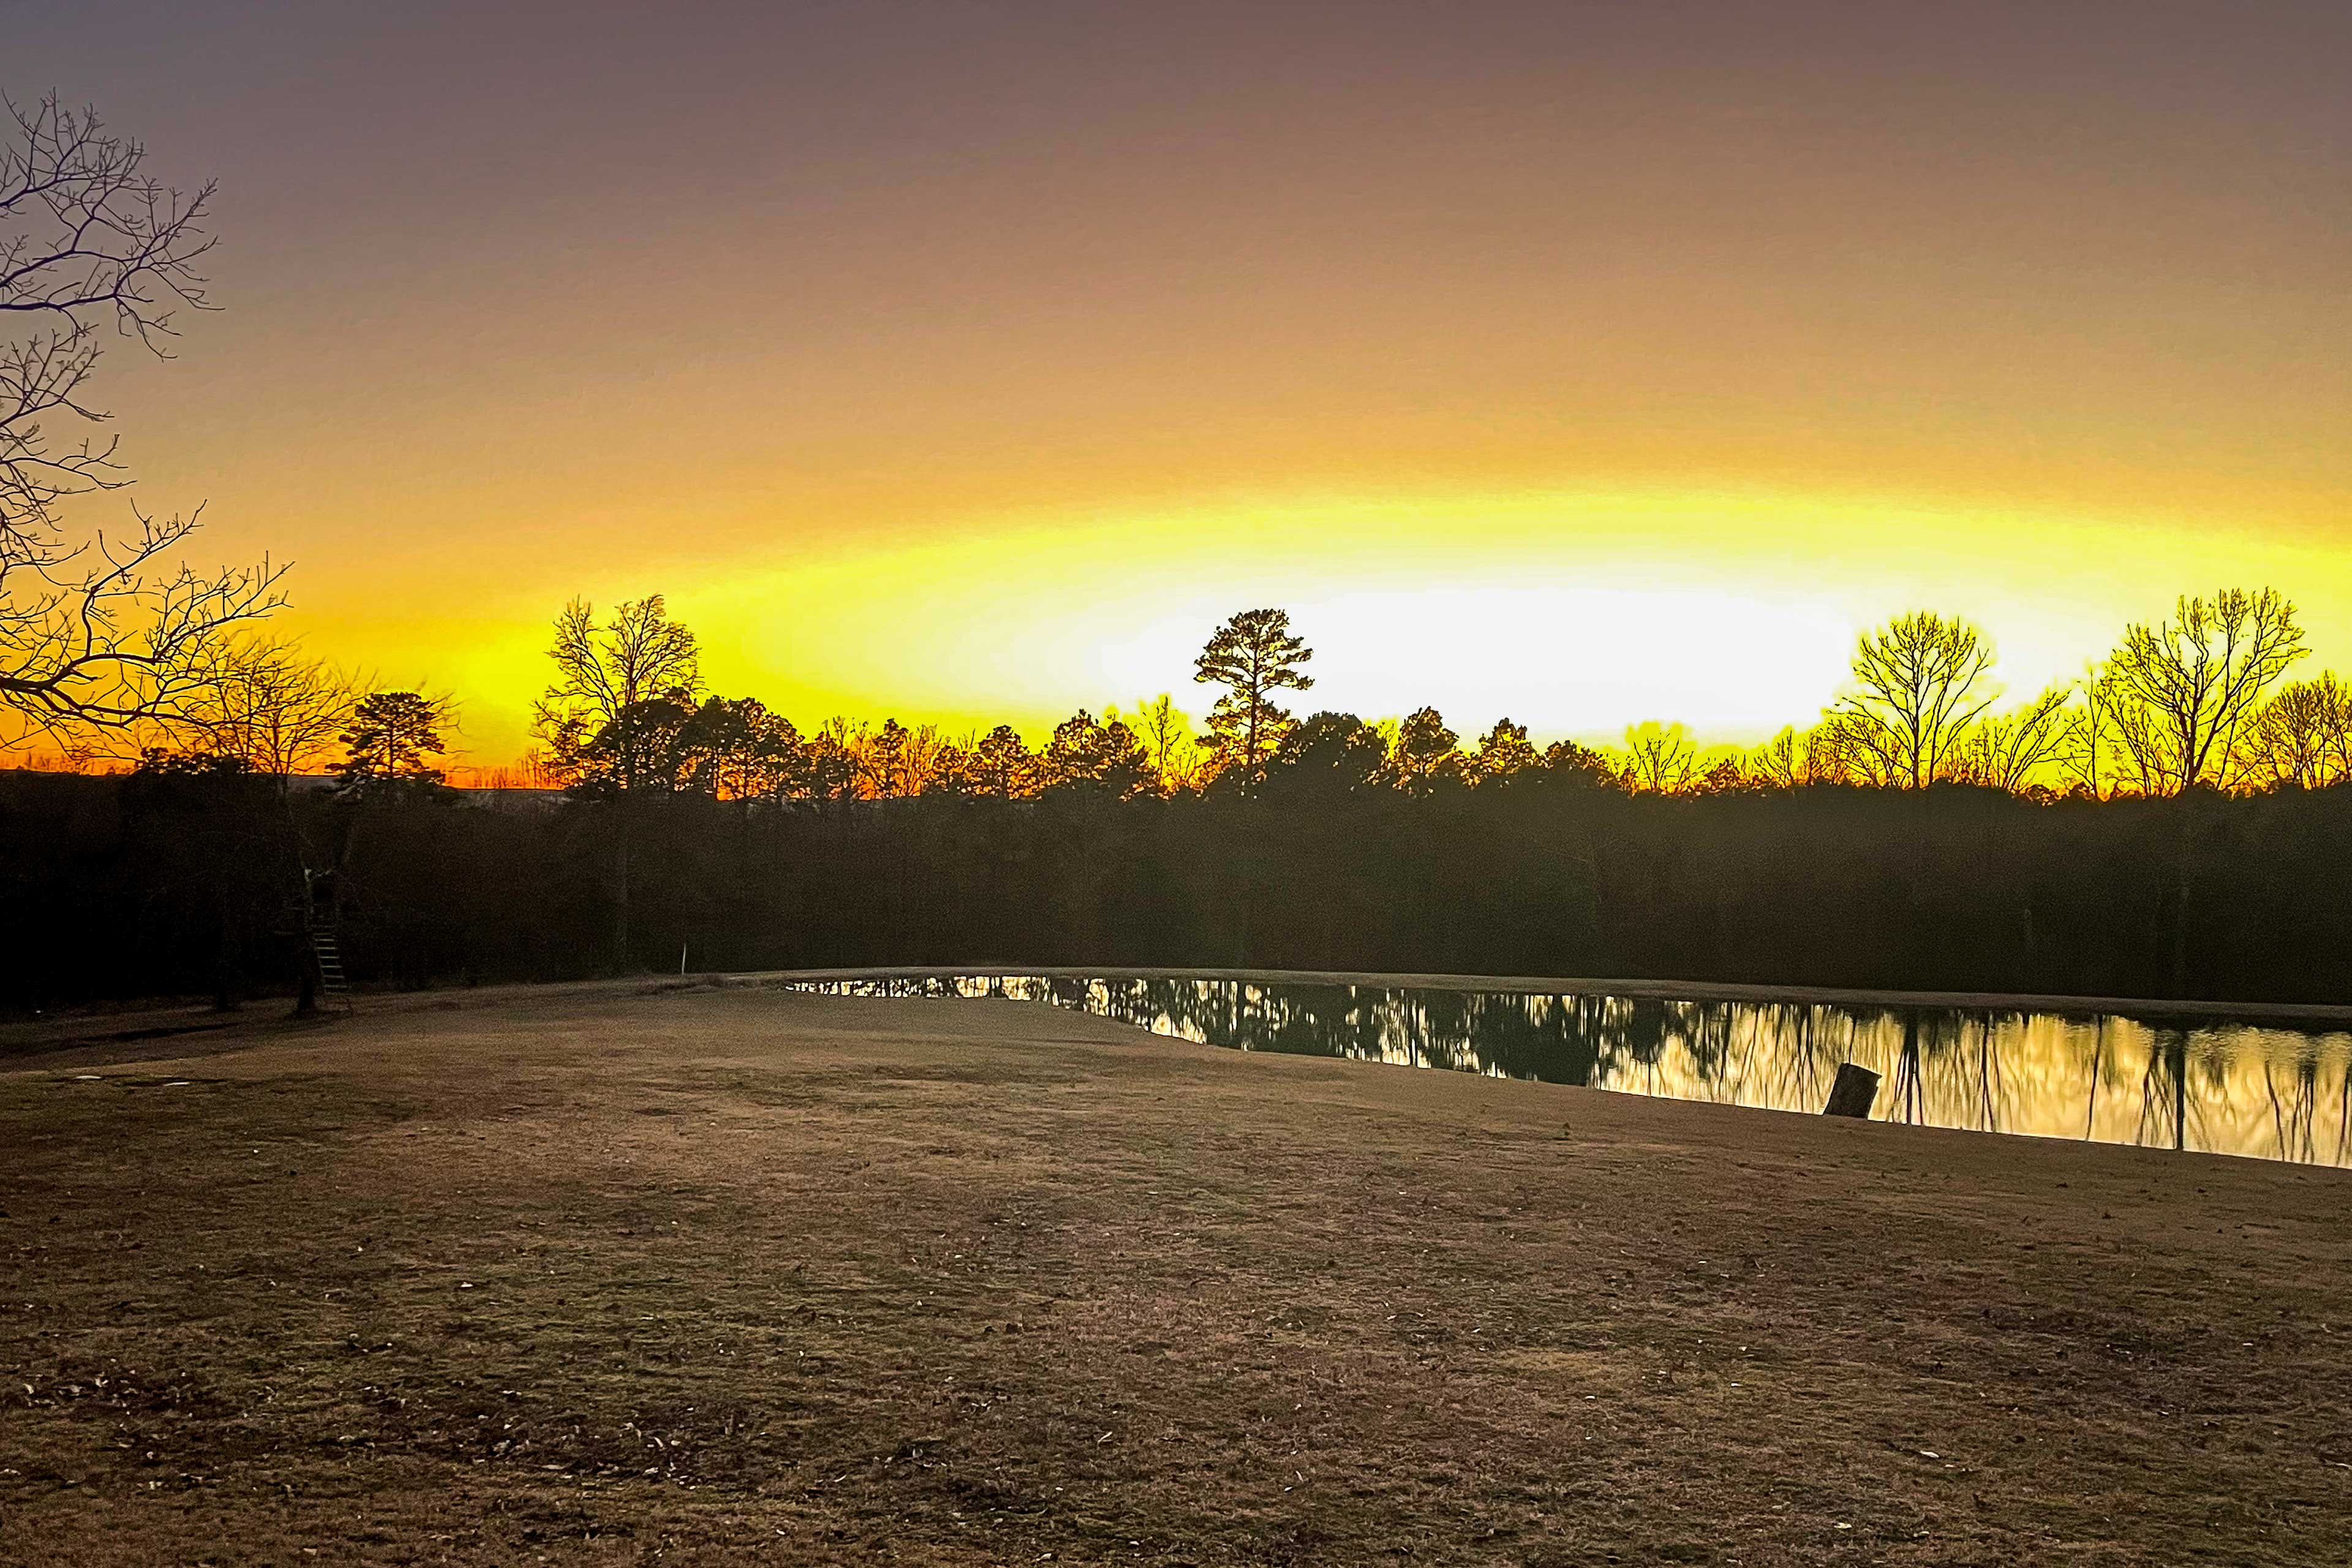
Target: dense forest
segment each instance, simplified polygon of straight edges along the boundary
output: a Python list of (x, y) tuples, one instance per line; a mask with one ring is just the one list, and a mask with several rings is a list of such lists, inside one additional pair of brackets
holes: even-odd
[[(127, 773), (0, 774), (10, 1005), (153, 994), (293, 994), (306, 974), (305, 922), (324, 911), (359, 982), (413, 986), (634, 972), (882, 964), (1197, 965), (1727, 981), (2123, 995), (2339, 1000), (2352, 995), (2352, 784), (2336, 784), (2331, 734), (2305, 747), (2327, 771), (2300, 778), (2261, 755), (2283, 704), (2336, 684), (2248, 679), (2242, 634), (2177, 723), (2151, 703), (2107, 736), (2109, 784), (1985, 782), (1969, 769), (1998, 726), (1969, 696), (1975, 633), (1935, 616), (1907, 616), (1861, 640), (1856, 692), (1874, 658), (1925, 674), (1833, 709), (1820, 731), (1663, 776), (1633, 747), (1612, 755), (1562, 742), (1540, 752), (1507, 721), (1469, 749), (1427, 710), (1389, 726), (1329, 712), (1294, 718), (1274, 698), (1309, 686), (1307, 652), (1278, 610), (1238, 615), (1203, 649), (1199, 674), (1224, 693), (1172, 773), (1144, 726), (1079, 713), (1034, 751), (1007, 727), (957, 745), (896, 726), (827, 725), (807, 738), (752, 702), (695, 695), (692, 636), (646, 600), (596, 626), (583, 605), (565, 613), (541, 721), (562, 791), (452, 790), (439, 780), (440, 706), (420, 693), (367, 693), (334, 709), (341, 765), (324, 781), (268, 770), (225, 723), (195, 748), (152, 748)], [(2224, 595), (2181, 610), (2242, 626), (2271, 596)], [(2047, 721), (2057, 752), (2083, 710), (2068, 702)], [(2149, 746), (2150, 788), (2133, 774), (2132, 734)]]

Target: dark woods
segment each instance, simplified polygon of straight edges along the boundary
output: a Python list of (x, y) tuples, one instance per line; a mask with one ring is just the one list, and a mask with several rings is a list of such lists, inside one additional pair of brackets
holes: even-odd
[(1915, 612), (1860, 637), (1848, 686), (1817, 724), (1749, 751), (1703, 752), (1678, 725), (1642, 724), (1607, 755), (1566, 741), (1540, 750), (1507, 718), (1467, 743), (1428, 707), (1391, 724), (1285, 708), (1314, 687), (1310, 651), (1279, 609), (1245, 610), (1211, 636), (1194, 674), (1219, 693), (1198, 737), (1165, 695), (1124, 714), (1077, 712), (1038, 747), (1006, 725), (967, 736), (835, 720), (806, 732), (754, 700), (706, 691), (695, 637), (648, 596), (600, 621), (584, 603), (560, 616), (523, 789), (452, 790), (442, 769), (456, 715), (445, 696), (373, 689), (268, 633), (283, 567), (201, 569), (185, 559), (199, 514), (82, 512), (130, 482), (110, 437), (81, 425), (109, 331), (161, 351), (179, 312), (205, 310), (210, 185), (178, 194), (144, 173), (144, 148), (49, 98), (0, 120), (0, 752), (28, 746), (76, 764), (139, 758), (126, 773), (0, 772), (0, 1005), (165, 994), (312, 995), (324, 930), (358, 982), (411, 985), (654, 971), (885, 963), (1250, 965), (2336, 1000), (2351, 997), (2352, 690), (2331, 676), (2286, 680), (2304, 647), (2292, 604), (2270, 589), (2181, 599), (2171, 619), (2134, 626), (2087, 677), (1999, 709), (1990, 642), (1962, 620)]
[[(1911, 615), (1861, 638), (1853, 689), (1812, 731), (1703, 758), (1678, 729), (1641, 725), (1613, 755), (1562, 742), (1540, 751), (1507, 719), (1468, 746), (1430, 709), (1382, 726), (1336, 712), (1294, 718), (1276, 699), (1312, 688), (1311, 653), (1275, 609), (1240, 614), (1210, 638), (1195, 673), (1221, 693), (1199, 739), (1164, 696), (1125, 718), (1076, 713), (1036, 750), (1008, 726), (952, 742), (933, 731), (833, 721), (807, 734), (757, 702), (703, 694), (695, 637), (650, 597), (599, 624), (584, 604), (561, 616), (539, 722), (542, 790), (451, 790), (437, 765), (450, 704), (415, 692), (347, 693), (278, 644), (256, 644), (255, 668), (123, 775), (0, 774), (8, 1004), (125, 995), (310, 992), (307, 925), (330, 921), (353, 979), (407, 986), (627, 973), (894, 964), (1227, 966), (1732, 981), (1916, 989), (2326, 1000), (2352, 996), (2352, 943), (2341, 893), (2352, 879), (2352, 705), (2332, 677), (2280, 684), (2301, 636), (2275, 594), (2183, 600), (2176, 621), (2138, 628), (2085, 686), (1992, 712), (1987, 645), (1963, 622)], [(341, 751), (326, 776), (297, 773), (289, 732)]]
[(411, 985), (659, 971), (901, 963), (1222, 965), (1574, 976), (1643, 976), (1889, 987), (2319, 1000), (2352, 996), (2352, 949), (2341, 890), (2352, 883), (2352, 788), (2044, 801), (1958, 783), (1910, 791), (1827, 783), (1673, 794), (1633, 790), (1566, 755), (1490, 782), (1398, 788), (1368, 727), (1323, 717), (1296, 727), (1259, 776), (1164, 795), (1078, 776), (1021, 796), (949, 789), (867, 801), (601, 787), (490, 805), (421, 779), (301, 792), (219, 761), (163, 759), (128, 775), (0, 774), (8, 1003), (27, 1005), (115, 994), (291, 993), (304, 960), (297, 903), (305, 865), (332, 868), (345, 960), (358, 981)]

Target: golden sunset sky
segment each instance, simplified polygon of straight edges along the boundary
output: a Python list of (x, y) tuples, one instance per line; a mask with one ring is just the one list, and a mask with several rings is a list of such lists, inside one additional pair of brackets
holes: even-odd
[(118, 351), (100, 382), (151, 508), (206, 502), (212, 553), (294, 560), (292, 626), (320, 654), (460, 697), (472, 761), (514, 754), (558, 606), (662, 592), (705, 639), (710, 682), (814, 723), (831, 713), (1028, 727), (1166, 689), (1199, 713), (1191, 655), (1232, 610), (1284, 605), (1318, 651), (1309, 701), (1381, 717), (1433, 702), (1467, 733), (1507, 713), (1548, 735), (1604, 738), (1649, 717), (1746, 740), (1819, 712), (1862, 626), (1918, 605), (1965, 614), (1990, 631), (2012, 692), (2074, 673), (2181, 592), (2274, 583), (2302, 604), (2318, 666), (2352, 667), (2352, 15), (2342, 4), (908, 5), (106, 5), (8, 9), (0, 87), (92, 101), (175, 179), (220, 178), (215, 299), (166, 365)]

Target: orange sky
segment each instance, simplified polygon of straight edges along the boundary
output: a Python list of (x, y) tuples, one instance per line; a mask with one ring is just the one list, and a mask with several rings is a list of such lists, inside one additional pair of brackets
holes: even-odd
[(706, 638), (713, 683), (793, 712), (1030, 724), (1167, 689), (1199, 711), (1189, 656), (1226, 612), (1285, 604), (1318, 648), (1316, 700), (1380, 716), (1434, 701), (1466, 732), (1507, 712), (1545, 733), (1605, 737), (1646, 716), (1747, 738), (1819, 710), (1859, 625), (1919, 604), (1963, 612), (1993, 633), (2012, 689), (2073, 672), (2179, 591), (2271, 581), (2302, 601), (2321, 663), (2352, 660), (2352, 110), (2340, 87), (2352, 22), (2328, 5), (1890, 6), (1810, 3), (1774, 7), (1514, 5), (532, 6), (93, 6), (17, 23), (0, 87), (93, 100), (175, 176), (221, 178), (217, 299), (169, 365), (114, 356), (103, 384), (152, 506), (208, 500), (213, 550), (293, 558), (297, 626), (320, 653), (458, 693), (476, 760), (512, 754), (556, 607), (661, 590)]

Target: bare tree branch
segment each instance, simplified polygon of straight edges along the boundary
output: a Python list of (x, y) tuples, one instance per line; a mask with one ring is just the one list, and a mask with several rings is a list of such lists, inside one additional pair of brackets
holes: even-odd
[(1953, 753), (1950, 771), (1962, 781), (2020, 794), (2035, 782), (2034, 775), (2059, 753), (2069, 734), (2064, 722), (2066, 706), (2074, 689), (2070, 682), (2054, 685), (2014, 712), (1981, 720), (1966, 734)]
[(58, 442), (47, 427), (55, 419), (92, 426), (107, 419), (83, 395), (101, 355), (105, 325), (163, 355), (179, 308), (209, 309), (199, 263), (215, 241), (203, 226), (214, 187), (181, 193), (143, 174), (144, 147), (109, 132), (93, 112), (67, 110), (53, 94), (28, 108), (6, 100), (0, 143), (0, 317), (25, 317), (26, 331), (0, 346), (0, 706), (17, 721), (12, 742), (39, 735), (70, 752), (89, 746), (92, 732), (189, 724), (234, 632), (278, 606), (283, 566), (268, 563), (203, 575), (173, 556), (200, 524), (201, 512), (162, 518), (133, 508), (133, 527), (121, 535), (69, 529), (59, 510), (69, 499), (117, 489), (128, 483), (113, 437)]

